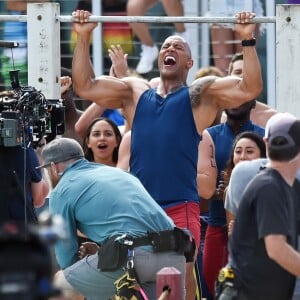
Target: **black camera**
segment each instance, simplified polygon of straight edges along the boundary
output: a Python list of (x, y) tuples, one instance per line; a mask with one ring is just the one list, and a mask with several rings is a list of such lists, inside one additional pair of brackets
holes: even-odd
[(0, 93), (0, 146), (11, 147), (31, 143), (36, 147), (43, 137), (47, 138), (47, 136), (60, 135), (64, 133), (65, 108), (60, 99), (50, 100), (46, 99), (44, 95), (33, 87), (29, 86), (20, 86), (19, 81), (19, 70), (11, 70), (10, 74), (12, 89)]
[(66, 239), (66, 233), (63, 219), (58, 215), (51, 216), (48, 212), (44, 211), (39, 218), (39, 224), (29, 225), (25, 226), (19, 222), (9, 222), (5, 223), (0, 226), (0, 300), (46, 300), (53, 296), (60, 296), (62, 292), (53, 286), (52, 280), (54, 268), (53, 258), (51, 253), (50, 246), (56, 243), (57, 241)]

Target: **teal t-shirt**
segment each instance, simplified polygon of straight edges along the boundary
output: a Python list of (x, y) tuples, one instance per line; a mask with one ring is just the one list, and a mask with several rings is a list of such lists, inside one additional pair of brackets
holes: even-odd
[(126, 233), (132, 236), (143, 236), (149, 231), (158, 231), (171, 229), (175, 226), (173, 222), (166, 214), (163, 210), (152, 198), (137, 178), (127, 172), (120, 169), (90, 162), (84, 159), (82, 159), (72, 164), (66, 169), (57, 185), (53, 190), (50, 196), (49, 206), (51, 214), (56, 214), (61, 215), (64, 219), (68, 236), (68, 240), (59, 242), (55, 246), (57, 260), (61, 268), (65, 268), (78, 260), (77, 254), (78, 250), (77, 235), (77, 228), (90, 239), (100, 244), (108, 238), (114, 235)]

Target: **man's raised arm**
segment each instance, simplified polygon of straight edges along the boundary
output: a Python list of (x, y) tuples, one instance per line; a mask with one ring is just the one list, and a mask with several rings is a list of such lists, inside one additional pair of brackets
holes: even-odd
[(132, 92), (126, 83), (116, 78), (108, 76), (101, 76), (96, 79), (90, 58), (90, 40), (92, 32), (97, 26), (97, 23), (93, 22), (89, 22), (89, 16), (91, 15), (88, 11), (78, 10), (72, 13), (74, 20), (73, 27), (77, 34), (77, 43), (74, 52), (72, 66), (72, 77), (75, 91), (81, 98), (93, 101), (107, 108), (120, 108), (123, 106), (122, 99), (132, 98)]
[(219, 78), (214, 81), (205, 92), (205, 99), (214, 99), (219, 107), (224, 108), (232, 108), (237, 107), (248, 101), (256, 98), (261, 93), (263, 86), (260, 63), (257, 54), (255, 46), (256, 42), (255, 38), (253, 36), (256, 24), (254, 23), (249, 23), (251, 19), (255, 17), (255, 13), (246, 12), (236, 13), (237, 24), (235, 25), (236, 31), (240, 36), (242, 41), (243, 49), (244, 62), (242, 79), (236, 77), (228, 76), (223, 78)]
[(244, 59), (243, 62), (243, 77), (239, 87), (244, 94), (248, 95), (249, 100), (255, 99), (261, 92), (263, 87), (263, 84), (261, 72), (261, 68), (255, 45), (256, 45), (256, 40), (253, 34), (255, 30), (256, 24), (251, 24), (247, 23), (256, 15), (252, 13), (241, 13), (237, 15), (237, 22), (238, 22), (235, 26), (236, 32), (240, 35), (242, 40), (243, 54)]

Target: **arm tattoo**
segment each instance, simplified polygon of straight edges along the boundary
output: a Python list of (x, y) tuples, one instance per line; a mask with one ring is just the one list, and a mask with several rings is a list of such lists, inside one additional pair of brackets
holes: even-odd
[(190, 89), (190, 99), (192, 107), (194, 107), (198, 106), (198, 105), (200, 101), (200, 97), (199, 97), (201, 90), (201, 85), (195, 85), (197, 86), (192, 86)]
[(215, 76), (206, 76), (201, 78), (200, 78), (194, 82), (190, 88), (189, 92), (190, 94), (190, 99), (192, 107), (196, 107), (200, 104), (201, 100), (201, 93), (204, 90), (218, 78)]
[(216, 165), (215, 159), (214, 148), (212, 144), (210, 144), (211, 152), (210, 159), (211, 163), (211, 167), (216, 169), (217, 168)]

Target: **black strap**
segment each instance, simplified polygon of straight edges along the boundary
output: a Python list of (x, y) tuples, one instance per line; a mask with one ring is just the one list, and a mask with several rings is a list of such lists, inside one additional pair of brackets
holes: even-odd
[(133, 238), (125, 234), (113, 240), (116, 241), (123, 245), (125, 245), (129, 248), (133, 248), (143, 246), (150, 245), (153, 247), (153, 251), (156, 252), (174, 251), (181, 254), (184, 254), (187, 262), (192, 262), (195, 253), (196, 247), (194, 239), (191, 234), (187, 229), (181, 229), (176, 226), (173, 230), (169, 230), (157, 232), (149, 232), (146, 236)]
[(150, 236), (148, 235), (146, 236), (135, 238), (132, 239), (133, 245), (131, 246), (136, 247), (137, 247), (149, 245), (152, 245)]
[(133, 247), (136, 247), (148, 245), (152, 245), (154, 250), (155, 251), (159, 252), (166, 251), (172, 251), (177, 249), (177, 239), (174, 230), (165, 230), (167, 231), (153, 232), (149, 232), (146, 236), (135, 238), (132, 239), (133, 243)]

